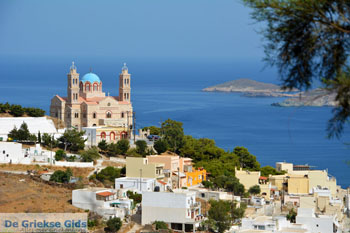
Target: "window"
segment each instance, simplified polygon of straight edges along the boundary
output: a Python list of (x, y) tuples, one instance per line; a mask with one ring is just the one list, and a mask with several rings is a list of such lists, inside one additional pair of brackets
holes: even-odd
[(95, 113), (93, 113), (93, 118), (95, 119), (97, 114)]
[(108, 102), (107, 106), (111, 106), (110, 102), (109, 104)]
[(74, 117), (75, 115), (75, 118), (77, 118), (79, 117), (79, 113), (75, 113)]
[(9, 154), (7, 154), (6, 157), (9, 157)]
[(94, 83), (93, 88), (94, 91), (98, 91), (98, 84)]
[(3, 150), (3, 154), (7, 153), (5, 151), (5, 150)]
[(124, 118), (124, 112), (121, 113), (121, 118)]
[(123, 189), (123, 184), (120, 184), (120, 189)]
[(85, 86), (85, 91), (90, 91), (90, 83), (86, 83)]
[(111, 112), (107, 112), (106, 115), (107, 118), (111, 118)]

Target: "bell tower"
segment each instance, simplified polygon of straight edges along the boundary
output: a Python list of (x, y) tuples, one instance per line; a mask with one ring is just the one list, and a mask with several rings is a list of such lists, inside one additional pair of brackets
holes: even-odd
[(122, 68), (122, 72), (119, 76), (119, 101), (121, 101), (130, 102), (131, 96), (130, 78), (130, 74), (128, 72), (128, 68), (126, 65), (126, 63), (124, 63), (124, 65)]
[(68, 77), (67, 96), (67, 103), (70, 104), (76, 104), (78, 103), (79, 95), (79, 73), (77, 73), (77, 69), (73, 61), (72, 64), (70, 68), (70, 71), (67, 76)]

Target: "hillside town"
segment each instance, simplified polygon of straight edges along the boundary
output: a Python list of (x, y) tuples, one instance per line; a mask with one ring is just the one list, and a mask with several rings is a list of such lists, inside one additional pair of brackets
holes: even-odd
[[(89, 213), (89, 231), (98, 233), (109, 220), (118, 219), (121, 223), (123, 232), (153, 232), (168, 229), (174, 232), (271, 232), (290, 233), (294, 232), (319, 233), (350, 232), (350, 189), (345, 189), (337, 185), (337, 180), (325, 170), (318, 170), (308, 165), (301, 165), (276, 161), (275, 167), (268, 166), (261, 168), (256, 159), (244, 148), (238, 147), (232, 152), (227, 152), (217, 147), (208, 139), (196, 139), (183, 134), (182, 124), (171, 120), (164, 121), (159, 129), (155, 126), (136, 130), (135, 115), (131, 100), (131, 76), (125, 63), (119, 76), (119, 96), (113, 96), (103, 92), (101, 79), (92, 72), (86, 74), (80, 79), (77, 68), (73, 62), (67, 77), (67, 97), (56, 95), (51, 99), (50, 116), (12, 116), (10, 111), (4, 110), (9, 116), (0, 117), (0, 174), (8, 176), (23, 175), (49, 186), (62, 185), (71, 191), (71, 205), (81, 211)], [(85, 169), (85, 175), (74, 174), (74, 169)]]

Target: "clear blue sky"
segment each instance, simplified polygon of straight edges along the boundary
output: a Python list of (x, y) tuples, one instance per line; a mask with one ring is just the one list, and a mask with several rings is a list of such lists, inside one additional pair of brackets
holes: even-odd
[(153, 59), (174, 58), (203, 59), (228, 59), (232, 60), (243, 59), (261, 60), (263, 53), (261, 37), (257, 32), (258, 27), (249, 16), (250, 10), (243, 5), (240, 0), (178, 0), (174, 1), (160, 0), (100, 0), (96, 1), (86, 0), (0, 0), (0, 56), (86, 56)]

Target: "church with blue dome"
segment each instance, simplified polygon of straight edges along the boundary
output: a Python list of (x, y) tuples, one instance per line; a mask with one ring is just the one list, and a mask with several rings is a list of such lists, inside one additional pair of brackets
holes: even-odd
[[(73, 62), (71, 67), (67, 76), (67, 97), (56, 95), (51, 99), (50, 111), (50, 115), (59, 121), (63, 122), (66, 128), (73, 128), (81, 130), (83, 128), (90, 127), (105, 128), (109, 127), (109, 130), (101, 131), (96, 137), (108, 141), (114, 141), (123, 138), (129, 138), (133, 127), (133, 110), (131, 100), (131, 90), (130, 75), (126, 63), (122, 68), (121, 72), (116, 80), (119, 84), (119, 95), (115, 96), (103, 92), (103, 83), (98, 75), (90, 71), (81, 77), (77, 72), (77, 68)], [(116, 130), (110, 130), (112, 128)]]

